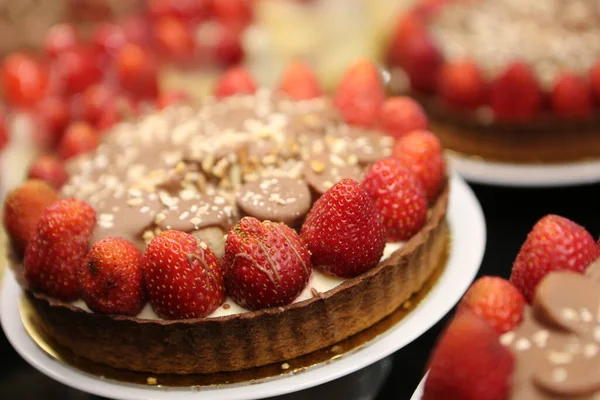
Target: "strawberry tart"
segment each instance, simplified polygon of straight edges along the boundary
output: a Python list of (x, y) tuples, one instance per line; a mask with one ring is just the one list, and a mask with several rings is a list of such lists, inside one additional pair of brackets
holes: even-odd
[(515, 261), (509, 281), (498, 277), (482, 277), (472, 285), (459, 305), (455, 317), (442, 335), (431, 356), (429, 374), (424, 387), (423, 400), (488, 400), (597, 399), (600, 394), (600, 376), (598, 372), (600, 341), (600, 248), (592, 236), (580, 225), (556, 215), (548, 215), (540, 220), (530, 232)]
[(434, 134), (419, 128), (396, 139), (378, 127), (390, 125), (379, 111), (386, 100), (379, 70), (371, 62), (360, 60), (347, 71), (332, 100), (322, 96), (309, 67), (293, 64), (274, 91), (258, 88), (250, 74), (240, 67), (226, 72), (215, 86), (214, 95), (199, 105), (175, 105), (147, 114), (134, 122), (118, 124), (104, 135), (97, 149), (72, 158), (67, 165), (69, 178), (58, 192), (44, 180), (29, 180), (7, 195), (3, 223), (11, 240), (13, 265), (41, 330), (77, 356), (116, 368), (159, 374), (203, 374), (246, 369), (292, 359), (332, 345), (377, 323), (418, 292), (443, 262), (449, 234), (446, 218), (449, 188), (441, 147)]
[(465, 155), (479, 156), (491, 161), (557, 163), (600, 157), (600, 141), (598, 113), (600, 89), (600, 10), (594, 0), (551, 1), (522, 0), (431, 1), (425, 0), (400, 17), (390, 40), (387, 57), (392, 74), (393, 91), (412, 94), (425, 105), (444, 147)]

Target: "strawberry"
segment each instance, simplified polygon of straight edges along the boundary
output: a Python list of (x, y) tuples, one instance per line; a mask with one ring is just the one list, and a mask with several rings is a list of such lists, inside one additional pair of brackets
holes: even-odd
[(407, 240), (420, 230), (426, 221), (427, 211), (427, 200), (422, 186), (417, 177), (397, 160), (392, 158), (387, 158), (375, 162), (369, 169), (365, 175), (362, 186), (366, 192), (371, 198), (382, 217), (386, 230), (388, 242)]
[(382, 256), (386, 241), (386, 233), (381, 216), (372, 200), (362, 187), (355, 181), (351, 179), (342, 179), (331, 188), (315, 202), (306, 218), (301, 231), (301, 236), (306, 242), (311, 253), (311, 260), (313, 265), (332, 275), (347, 278), (356, 276), (372, 268), (378, 264)]
[(9, 192), (5, 200), (3, 220), (4, 226), (17, 253), (22, 254), (35, 231), (41, 215), (45, 208), (58, 200), (59, 196), (55, 189), (47, 183), (40, 180), (29, 180), (18, 187)]
[(347, 123), (354, 125), (368, 127), (373, 126), (376, 121), (379, 111), (385, 99), (385, 93), (381, 73), (377, 66), (372, 62), (362, 58), (349, 68), (342, 78), (335, 92), (333, 100), (335, 105)]
[(396, 142), (393, 149), (393, 157), (397, 159), (414, 173), (421, 182), (425, 191), (428, 201), (432, 204), (437, 197), (444, 183), (445, 171), (445, 165), (443, 151), (439, 140), (435, 135), (428, 131), (424, 130), (417, 130), (406, 135)]
[(591, 88), (593, 92), (596, 102), (599, 103), (600, 101), (600, 60), (593, 64), (595, 65), (591, 68), (589, 77)]
[(240, 222), (229, 231), (225, 245), (223, 260), (223, 266), (225, 273), (225, 281), (228, 293), (240, 306), (253, 310), (281, 306), (291, 303), (302, 291), (306, 287), (312, 270), (309, 253), (306, 245), (294, 230), (285, 225), (268, 221), (261, 222), (254, 217), (243, 217)]
[(399, 96), (389, 98), (385, 101), (379, 112), (379, 125), (381, 130), (387, 134), (397, 139), (414, 130), (428, 128), (428, 120), (424, 111), (420, 105), (409, 97)]
[(170, 319), (202, 318), (210, 314), (222, 304), (225, 298), (222, 269), (216, 256), (204, 243), (198, 243), (192, 235), (179, 231), (167, 230), (154, 237), (147, 247), (142, 260), (142, 265), (147, 294), (153, 308), (161, 318)]
[(99, 133), (104, 133), (115, 124), (125, 120), (129, 120), (138, 115), (138, 105), (130, 96), (124, 95), (119, 95), (114, 98), (112, 102), (106, 105), (100, 113), (95, 126)]
[(61, 157), (66, 160), (75, 156), (95, 150), (99, 143), (98, 135), (94, 129), (88, 124), (84, 122), (74, 122), (68, 127), (63, 136), (58, 148), (58, 152)]
[(169, 106), (174, 104), (178, 104), (190, 102), (190, 98), (188, 94), (184, 92), (180, 91), (173, 90), (171, 91), (160, 93), (155, 103), (157, 109), (161, 110)]
[(42, 129), (46, 130), (48, 135), (50, 136), (48, 140), (53, 147), (60, 139), (71, 118), (69, 106), (66, 100), (55, 96), (49, 96), (42, 100), (36, 105), (35, 112), (40, 119)]
[(323, 92), (321, 87), (313, 70), (304, 64), (299, 62), (295, 62), (288, 65), (279, 84), (278, 90), (283, 93), (284, 93), (293, 99), (300, 100), (310, 99), (322, 96)]
[(121, 314), (135, 316), (142, 310), (145, 300), (142, 266), (142, 256), (138, 249), (130, 242), (122, 238), (107, 237), (94, 244), (91, 249), (77, 269), (77, 279), (82, 298), (91, 310), (98, 313), (115, 314)]
[(530, 67), (524, 63), (516, 62), (511, 65), (492, 82), (489, 97), (490, 105), (495, 117), (500, 120), (526, 120), (537, 116), (541, 110), (543, 103), (543, 98), (541, 89)]
[(60, 53), (55, 59), (53, 64), (54, 70), (58, 79), (68, 94), (74, 94), (82, 91), (89, 86), (102, 80), (103, 73), (100, 61), (100, 55), (94, 47), (79, 45), (67, 49)]
[(257, 85), (254, 79), (246, 69), (242, 67), (234, 67), (223, 73), (223, 74), (216, 83), (214, 90), (214, 95), (219, 98), (229, 97), (238, 94), (253, 94), (257, 89)]
[(476, 314), (484, 319), (500, 334), (504, 333), (514, 328), (519, 325), (523, 317), (523, 312), (526, 302), (519, 290), (508, 281), (499, 277), (486, 276), (477, 280), (467, 291), (459, 305), (459, 309), (461, 312), (464, 308), (468, 308)]
[(88, 251), (90, 238), (96, 223), (96, 213), (87, 203), (73, 199), (62, 199), (46, 208), (39, 220), (37, 228), (26, 249), (24, 260), (25, 279), (32, 288), (64, 301), (73, 301), (79, 297), (79, 291), (77, 283), (77, 269)]
[(52, 185), (56, 189), (60, 189), (68, 179), (68, 174), (62, 161), (54, 155), (39, 155), (29, 167), (28, 178), (33, 179), (37, 179), (45, 181)]
[(0, 151), (2, 151), (8, 143), (9, 141), (8, 132), (5, 113), (2, 111), (0, 111)]
[(78, 116), (92, 125), (96, 124), (105, 108), (111, 105), (115, 100), (116, 94), (114, 90), (103, 84), (96, 84), (88, 87), (82, 94), (82, 98), (78, 101), (74, 102), (75, 106), (80, 108)]
[(600, 249), (591, 235), (581, 226), (563, 217), (555, 215), (547, 215), (538, 221), (528, 235), (526, 240), (522, 246), (513, 265), (510, 281), (519, 289), (529, 303), (533, 300), (536, 287), (543, 277), (551, 271), (566, 270), (581, 273), (594, 261), (600, 257)]
[(403, 67), (409, 78), (412, 89), (420, 92), (431, 93), (436, 89), (438, 72), (444, 61), (439, 51), (435, 46), (428, 34), (423, 33), (421, 34), (411, 35), (404, 44), (405, 55), (405, 59)]
[(76, 30), (71, 24), (61, 23), (51, 27), (46, 33), (44, 43), (44, 49), (47, 56), (53, 58), (66, 50), (74, 47), (80, 40)]
[(178, 19), (171, 17), (164, 17), (155, 22), (154, 27), (154, 39), (159, 53), (166, 59), (173, 61), (183, 62), (191, 60), (194, 56), (195, 46), (194, 38), (191, 30), (185, 23)]
[(387, 51), (387, 60), (390, 65), (397, 66), (404, 66), (406, 63), (406, 55), (407, 57), (406, 45), (412, 36), (422, 35), (426, 35), (426, 26), (422, 16), (419, 12), (411, 11), (401, 15), (397, 22), (391, 37), (390, 45)]
[(143, 99), (154, 99), (159, 93), (158, 68), (157, 62), (153, 54), (144, 46), (132, 43), (128, 43), (121, 48), (115, 61), (116, 76), (121, 87), (136, 97)]
[(500, 343), (498, 333), (480, 317), (468, 310), (457, 314), (442, 334), (430, 358), (430, 369), (425, 385), (422, 400), (505, 400), (509, 398), (512, 376), (515, 365), (514, 357), (511, 352)]
[(441, 96), (448, 105), (452, 107), (468, 109), (474, 109), (485, 103), (486, 93), (486, 82), (477, 64), (472, 61), (463, 61), (459, 62), (447, 63), (441, 68), (438, 79), (438, 90)]
[(550, 97), (552, 109), (555, 114), (564, 118), (582, 118), (589, 117), (592, 113), (592, 107), (593, 99), (589, 84), (581, 77), (567, 72), (558, 77), (552, 90)]
[(252, 0), (212, 0), (213, 13), (216, 18), (223, 23), (240, 28), (247, 26), (252, 20)]

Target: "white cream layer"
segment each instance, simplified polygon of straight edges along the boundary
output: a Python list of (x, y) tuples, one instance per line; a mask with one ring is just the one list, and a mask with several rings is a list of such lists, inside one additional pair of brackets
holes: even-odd
[[(314, 268), (306, 288), (303, 291), (294, 301), (294, 303), (309, 299), (313, 297), (313, 289), (320, 293), (328, 291), (340, 285), (345, 279), (329, 276)], [(211, 318), (237, 314), (250, 311), (240, 306), (231, 298), (227, 297), (224, 303), (220, 307), (206, 318)], [(397, 242), (393, 243), (387, 243), (385, 247), (384, 252), (380, 261), (384, 261), (403, 246), (405, 242)], [(143, 319), (147, 319), (151, 320), (160, 319), (154, 311), (149, 302), (137, 317)], [(88, 312), (91, 312), (82, 299), (71, 303), (71, 304)]]

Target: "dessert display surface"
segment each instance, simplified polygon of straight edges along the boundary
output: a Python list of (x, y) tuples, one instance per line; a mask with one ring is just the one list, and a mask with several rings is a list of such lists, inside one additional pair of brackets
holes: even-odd
[[(501, 175), (507, 184), (524, 185), (517, 176), (512, 178), (506, 169), (522, 166), (522, 172), (533, 176), (536, 170), (544, 166), (575, 170), (571, 180), (580, 183), (598, 179), (585, 172), (586, 165), (597, 161), (600, 136), (598, 117), (598, 78), (600, 53), (597, 47), (600, 30), (597, 3), (585, 0), (569, 2), (551, 1), (542, 2), (526, 1), (518, 3), (508, 1), (440, 2), (436, 5), (422, 2), (399, 18), (388, 49), (388, 62), (392, 77), (392, 91), (411, 94), (421, 102), (431, 119), (433, 129), (456, 161), (456, 168), (470, 180), (496, 183), (496, 176)], [(543, 178), (529, 180), (540, 185)]]
[[(235, 399), (266, 397), (295, 391), (314, 386), (337, 378), (357, 370), (382, 358), (410, 342), (444, 315), (462, 294), (477, 272), (485, 245), (485, 223), (479, 206), (467, 185), (459, 177), (452, 177), (451, 184), (453, 189), (449, 198), (448, 221), (452, 237), (451, 250), (445, 266), (440, 270), (436, 283), (419, 302), (420, 295), (414, 299), (419, 304), (398, 322), (391, 319), (392, 325), (381, 331), (370, 331), (375, 336), (354, 348), (357, 343), (345, 342), (341, 345), (349, 352), (339, 354), (315, 353), (325, 358), (305, 369), (292, 362), (288, 362), (289, 369), (282, 369), (283, 362), (270, 366), (267, 375), (277, 375), (270, 378), (262, 378), (249, 385), (242, 383), (194, 388), (214, 398)], [(3, 328), (12, 344), (26, 360), (52, 378), (85, 391), (112, 398), (133, 399), (150, 396), (154, 398), (176, 399), (189, 396), (189, 381), (182, 387), (176, 387), (187, 378), (181, 377), (171, 382), (170, 388), (168, 379), (162, 387), (160, 375), (151, 374), (134, 374), (136, 379), (118, 374), (114, 379), (127, 380), (137, 384), (118, 382), (107, 375), (106, 380), (97, 376), (106, 374), (106, 367), (92, 370), (81, 369), (67, 360), (58, 360), (47, 354), (55, 354), (52, 348), (44, 350), (26, 333), (23, 318), (19, 310), (19, 304), (23, 302), (22, 291), (15, 279), (12, 271), (8, 270), (3, 283), (0, 316)], [(158, 379), (158, 385), (143, 384), (147, 377)], [(380, 325), (376, 325), (375, 329), (381, 329)]]

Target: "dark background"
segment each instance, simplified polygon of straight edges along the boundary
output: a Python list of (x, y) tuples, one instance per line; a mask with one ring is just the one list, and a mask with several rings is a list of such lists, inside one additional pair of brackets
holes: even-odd
[[(550, 213), (558, 214), (571, 219), (585, 226), (597, 238), (600, 232), (600, 223), (594, 211), (600, 197), (600, 185), (555, 189), (514, 189), (472, 185), (485, 213), (487, 226), (487, 243), (485, 255), (479, 275), (497, 275), (505, 277), (509, 276), (512, 263), (529, 230), (539, 218)], [(2, 333), (0, 337), (0, 399), (31, 400), (57, 399), (98, 400), (99, 398), (70, 389), (49, 379), (26, 364), (10, 346)], [(394, 365), (390, 377), (377, 399), (409, 399), (422, 376), (429, 353), (437, 337), (449, 318), (447, 316), (417, 340), (394, 355)]]

